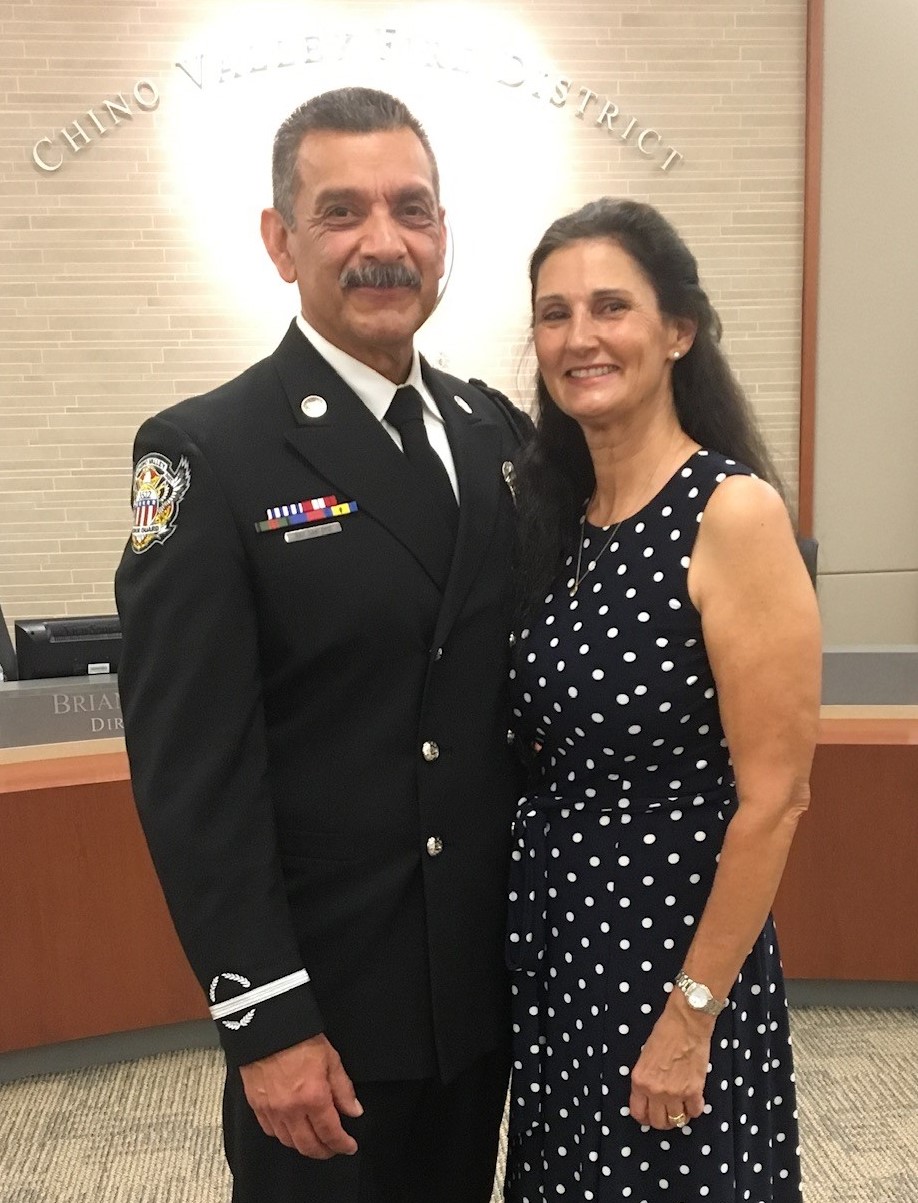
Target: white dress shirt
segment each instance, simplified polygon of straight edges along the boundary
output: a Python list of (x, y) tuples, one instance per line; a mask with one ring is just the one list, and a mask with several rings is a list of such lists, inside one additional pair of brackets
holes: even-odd
[[(383, 427), (401, 450), (402, 444), (398, 431), (384, 419), (398, 386), (376, 371), (335, 346), (313, 329), (300, 312), (296, 319), (299, 328), (312, 345), (353, 391)], [(403, 384), (416, 388), (423, 401), (422, 415), (426, 433), (431, 446), (443, 463), (457, 499), (459, 494), (457, 475), (442, 416), (422, 377), (418, 350), (414, 349), (409, 374)]]

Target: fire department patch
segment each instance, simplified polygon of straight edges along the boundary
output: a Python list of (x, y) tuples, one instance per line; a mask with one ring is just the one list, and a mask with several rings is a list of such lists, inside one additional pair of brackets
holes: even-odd
[(159, 454), (148, 454), (139, 460), (135, 468), (132, 491), (133, 518), (134, 522), (131, 538), (133, 552), (140, 554), (157, 542), (164, 542), (174, 532), (180, 504), (190, 485), (190, 464), (184, 455), (174, 469), (171, 461)]

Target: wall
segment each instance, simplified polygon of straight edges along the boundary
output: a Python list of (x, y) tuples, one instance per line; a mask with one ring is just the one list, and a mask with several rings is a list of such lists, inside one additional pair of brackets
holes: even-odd
[(825, 54), (819, 318), (816, 403), (815, 532), (820, 540), (820, 594), (826, 645), (859, 644), (918, 644), (918, 423), (914, 280), (918, 257), (915, 198), (918, 187), (918, 91), (914, 82), (918, 51), (918, 4), (913, 0), (828, 0), (825, 6)]
[(303, 98), (327, 87), (362, 81), (400, 93), (427, 124), (439, 156), (456, 251), (455, 267), (443, 303), (419, 338), (422, 351), (457, 373), (481, 375), (521, 400), (528, 396), (525, 259), (544, 226), (559, 213), (601, 193), (630, 194), (657, 203), (685, 233), (726, 326), (726, 343), (794, 493), (798, 414), (805, 5), (799, 0), (636, 0), (522, 3), (314, 4), (154, 0), (144, 3), (0, 4), (0, 141), (7, 170), (0, 187), (0, 598), (8, 618), (112, 611), (111, 577), (129, 527), (130, 448), (133, 432), (146, 414), (218, 383), (274, 347), (294, 310), (294, 295), (278, 282), (256, 233), (259, 210), (269, 199), (269, 141), (278, 122)]

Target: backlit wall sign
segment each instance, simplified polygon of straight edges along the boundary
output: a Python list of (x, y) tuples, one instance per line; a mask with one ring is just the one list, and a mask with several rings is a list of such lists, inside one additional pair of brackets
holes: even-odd
[[(684, 158), (663, 133), (598, 90), (514, 50), (489, 44), (467, 45), (460, 39), (433, 39), (389, 28), (304, 34), (235, 45), (202, 49), (182, 55), (173, 65), (188, 91), (212, 96), (241, 79), (321, 65), (385, 64), (401, 73), (444, 72), (529, 95), (534, 103), (571, 111), (576, 118), (595, 127), (601, 135), (617, 139), (667, 173)], [(160, 105), (160, 89), (154, 81), (143, 78), (128, 92), (92, 104), (84, 113), (34, 143), (31, 154), (36, 167), (47, 174), (57, 171), (89, 145), (113, 132), (137, 114), (151, 111)]]
[(82, 114), (63, 127), (55, 134), (41, 138), (32, 146), (32, 157), (36, 166), (45, 172), (52, 173), (62, 169), (68, 156), (73, 156), (98, 139), (116, 130), (126, 121), (133, 121), (135, 112), (144, 113), (156, 110), (160, 101), (159, 90), (152, 81), (145, 79), (137, 82), (129, 93), (119, 92), (116, 96), (95, 103)]

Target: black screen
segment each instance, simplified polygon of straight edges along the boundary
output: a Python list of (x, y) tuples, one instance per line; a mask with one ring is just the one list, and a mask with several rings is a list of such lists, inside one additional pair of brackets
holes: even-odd
[(26, 619), (15, 622), (16, 649), (19, 679), (66, 677), (115, 673), (118, 667), (121, 645), (120, 619), (115, 615), (44, 619)]

